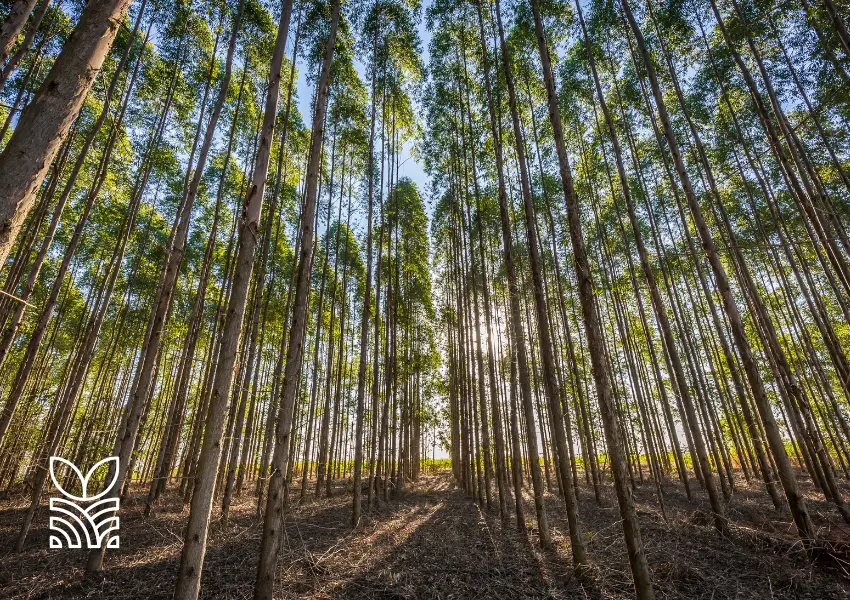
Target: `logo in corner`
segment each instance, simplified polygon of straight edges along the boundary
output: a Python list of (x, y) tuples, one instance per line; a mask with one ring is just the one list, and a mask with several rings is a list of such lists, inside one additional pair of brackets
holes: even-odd
[[(119, 457), (114, 456), (101, 460), (92, 467), (85, 476), (73, 463), (61, 457), (51, 456), (49, 464), (49, 473), (53, 484), (63, 497), (50, 498), (50, 548), (92, 549), (100, 548), (105, 541), (107, 548), (119, 548), (119, 536), (110, 534), (119, 530), (119, 518), (117, 514), (119, 507), (119, 498), (105, 498), (116, 484), (118, 475)], [(93, 495), (89, 489), (97, 470), (106, 465), (110, 466), (111, 479), (101, 492)], [(59, 483), (56, 472), (56, 467), (67, 466), (76, 478), (71, 477), (72, 489), (76, 489), (78, 483), (81, 489), (81, 495), (76, 495), (68, 491)]]

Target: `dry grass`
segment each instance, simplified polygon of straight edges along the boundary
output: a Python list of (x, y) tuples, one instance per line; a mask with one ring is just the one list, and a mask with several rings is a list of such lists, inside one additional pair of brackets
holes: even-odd
[[(540, 549), (532, 526), (527, 536), (517, 532), (514, 524), (503, 528), (497, 511), (483, 511), (443, 473), (427, 475), (400, 498), (366, 512), (360, 528), (350, 529), (350, 499), (341, 487), (333, 498), (305, 502), (288, 513), (276, 584), (276, 598), (412, 599), (499, 598), (631, 598), (633, 592), (616, 502), (610, 488), (600, 507), (586, 487), (579, 490), (580, 513), (592, 570), (579, 581), (573, 575), (563, 501), (553, 494), (546, 499), (556, 548), (548, 552)], [(765, 493), (740, 481), (729, 512), (731, 536), (723, 539), (712, 527), (704, 497), (690, 504), (677, 482), (665, 484), (666, 523), (656, 505), (653, 488), (647, 483), (634, 491), (657, 598), (706, 599), (737, 598), (850, 599), (850, 580), (847, 565), (850, 531), (825, 503), (810, 495), (810, 508), (822, 539), (815, 562), (807, 562), (796, 541), (790, 516), (773, 512)], [(102, 578), (84, 579), (82, 551), (49, 550), (46, 509), (37, 516), (25, 553), (0, 555), (0, 596), (18, 598), (112, 598), (121, 599), (170, 598), (176, 574), (186, 513), (176, 494), (167, 494), (153, 517), (142, 517), (142, 508), (128, 499), (122, 509), (121, 550), (109, 552)], [(245, 494), (233, 507), (230, 522), (213, 524), (201, 589), (203, 598), (251, 598), (261, 531), (253, 496)], [(0, 549), (12, 548), (23, 511), (21, 499), (0, 502)], [(534, 525), (534, 505), (526, 498), (526, 522)]]

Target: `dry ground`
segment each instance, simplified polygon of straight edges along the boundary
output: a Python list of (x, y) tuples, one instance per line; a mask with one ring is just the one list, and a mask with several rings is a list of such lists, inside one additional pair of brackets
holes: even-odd
[[(562, 499), (550, 494), (547, 504), (557, 548), (547, 553), (539, 549), (533, 529), (527, 537), (517, 533), (514, 526), (503, 529), (497, 512), (480, 511), (476, 503), (455, 486), (448, 472), (425, 475), (400, 498), (366, 513), (360, 529), (350, 529), (350, 499), (340, 486), (333, 498), (306, 502), (287, 515), (286, 534), (279, 562), (276, 598), (369, 599), (632, 598), (630, 577), (615, 499), (609, 485), (600, 507), (589, 488), (579, 489), (581, 520), (593, 569), (581, 582), (573, 577)], [(766, 493), (740, 483), (730, 508), (731, 537), (722, 539), (711, 526), (704, 497), (688, 504), (680, 484), (665, 485), (666, 523), (662, 517), (649, 483), (638, 487), (635, 494), (657, 599), (739, 598), (850, 599), (850, 554), (847, 550), (850, 530), (829, 506), (811, 496), (810, 507), (825, 548), (812, 563), (806, 561), (795, 541), (790, 517), (772, 512)], [(23, 512), (23, 498), (0, 501), (0, 598), (170, 598), (178, 566), (182, 531), (187, 514), (175, 493), (169, 493), (154, 516), (144, 519), (141, 507), (128, 500), (122, 509), (121, 549), (108, 553), (103, 577), (92, 580), (83, 578), (84, 555), (79, 550), (48, 550), (47, 510), (38, 513), (24, 554), (10, 553)], [(246, 494), (234, 508), (229, 524), (214, 523), (203, 573), (202, 598), (251, 598), (262, 524), (255, 517), (254, 497)], [(533, 504), (526, 499), (526, 521), (533, 524)]]

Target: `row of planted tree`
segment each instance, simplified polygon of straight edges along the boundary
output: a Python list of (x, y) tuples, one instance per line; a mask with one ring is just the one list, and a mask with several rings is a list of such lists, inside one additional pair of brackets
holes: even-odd
[[(462, 486), (523, 528), (523, 490), (529, 477), (540, 542), (552, 544), (543, 495), (556, 487), (566, 503), (573, 561), (579, 570), (588, 563), (575, 494), (581, 475), (600, 499), (608, 472), (614, 481), (637, 596), (650, 599), (652, 588), (632, 493), (636, 481), (650, 480), (663, 514), (665, 487), (674, 476), (696, 500), (704, 490), (720, 534), (728, 532), (727, 509), (743, 479), (764, 488), (777, 511), (789, 511), (806, 550), (819, 543), (801, 485), (810, 485), (849, 520), (841, 488), (850, 471), (849, 395), (850, 275), (848, 144), (850, 48), (846, 14), (832, 0), (768, 3), (727, 0), (558, 3), (435, 3), (429, 7), (431, 77), (424, 89), (415, 3), (280, 3), (103, 0), (84, 7), (16, 0), (1, 25), (0, 250), (2, 277), (0, 476), (3, 486), (30, 493), (18, 545), (22, 548), (45, 491), (48, 457), (60, 454), (83, 466), (111, 454), (119, 456), (115, 494), (141, 489), (149, 513), (171, 485), (190, 505), (175, 596), (197, 597), (213, 509), (227, 519), (234, 498), (251, 485), (264, 523), (255, 596), (271, 598), (284, 509), (294, 496), (326, 494), (336, 479), (351, 476), (355, 525), (363, 503), (383, 498), (417, 476), (435, 391), (446, 394), (453, 471)], [(443, 370), (436, 378), (427, 220), (416, 186), (400, 177), (405, 146), (419, 134), (411, 97), (419, 87), (428, 125), (420, 151), (432, 176)], [(311, 94), (309, 128), (297, 110), (297, 64)], [(91, 551), (87, 570), (100, 570), (106, 550)]]
[[(47, 0), (16, 0), (0, 28), (4, 59), (0, 143), (0, 257), (2, 264), (0, 370), (0, 480), (4, 489), (29, 498), (16, 547), (22, 551), (47, 489), (49, 457), (58, 455), (84, 467), (112, 454), (120, 459), (100, 481), (118, 480), (109, 494), (146, 494), (145, 514), (154, 512), (164, 493), (178, 494), (189, 507), (175, 597), (198, 596), (210, 520), (216, 512), (226, 521), (237, 496), (253, 491), (264, 526), (254, 596), (271, 599), (284, 510), (294, 501), (331, 494), (343, 478), (353, 496), (352, 524), (360, 521), (361, 503), (384, 501), (418, 476), (427, 438), (436, 432), (432, 397), (435, 360), (427, 217), (416, 185), (400, 176), (402, 155), (417, 130), (410, 93), (424, 78), (416, 32), (419, 6), (391, 0), (344, 6), (339, 2), (224, 0), (210, 3), (187, 0), (92, 1), (83, 6)], [(87, 572), (102, 570), (107, 546), (89, 552)], [(309, 93), (310, 126), (305, 126), (298, 108), (298, 91)]]
[(428, 13), (433, 30), (425, 151), (438, 203), (433, 225), (438, 310), (447, 365), (452, 465), (456, 479), (485, 506), (497, 503), (504, 523), (524, 528), (523, 488), (530, 484), (540, 544), (553, 544), (543, 494), (556, 488), (565, 503), (573, 563), (578, 571), (589, 565), (575, 493), (583, 478), (599, 500), (608, 471), (613, 479), (637, 598), (654, 597), (633, 496), (635, 484), (648, 481), (664, 516), (665, 488), (676, 477), (694, 502), (705, 493), (719, 534), (729, 533), (727, 510), (740, 485), (761, 486), (778, 512), (790, 511), (803, 548), (811, 551), (819, 542), (801, 485), (810, 485), (835, 507), (834, 518), (850, 519), (842, 488), (850, 475), (850, 366), (846, 353), (850, 323), (850, 242), (848, 238), (850, 87), (850, 43), (846, 14), (833, 2), (733, 0), (615, 0), (435, 3)]

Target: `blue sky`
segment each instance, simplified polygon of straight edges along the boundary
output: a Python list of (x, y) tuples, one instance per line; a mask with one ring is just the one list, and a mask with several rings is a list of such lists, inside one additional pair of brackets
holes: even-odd
[[(431, 212), (429, 199), (427, 198), (428, 184), (429, 179), (420, 161), (411, 154), (412, 144), (408, 143), (403, 149), (400, 159), (400, 176), (409, 178), (416, 183), (425, 203), (429, 216)], [(304, 122), (309, 126), (312, 114), (311, 103), (315, 83), (303, 67), (303, 63), (299, 62), (298, 67), (297, 96), (297, 105), (302, 115)], [(423, 51), (423, 61), (427, 68), (428, 62), (428, 48), (430, 41), (430, 34), (427, 29), (423, 18), (419, 24), (418, 29)], [(368, 81), (366, 77), (366, 66), (358, 58), (355, 61), (355, 66), (364, 81)], [(429, 3), (426, 1), (423, 7), (423, 15)]]

